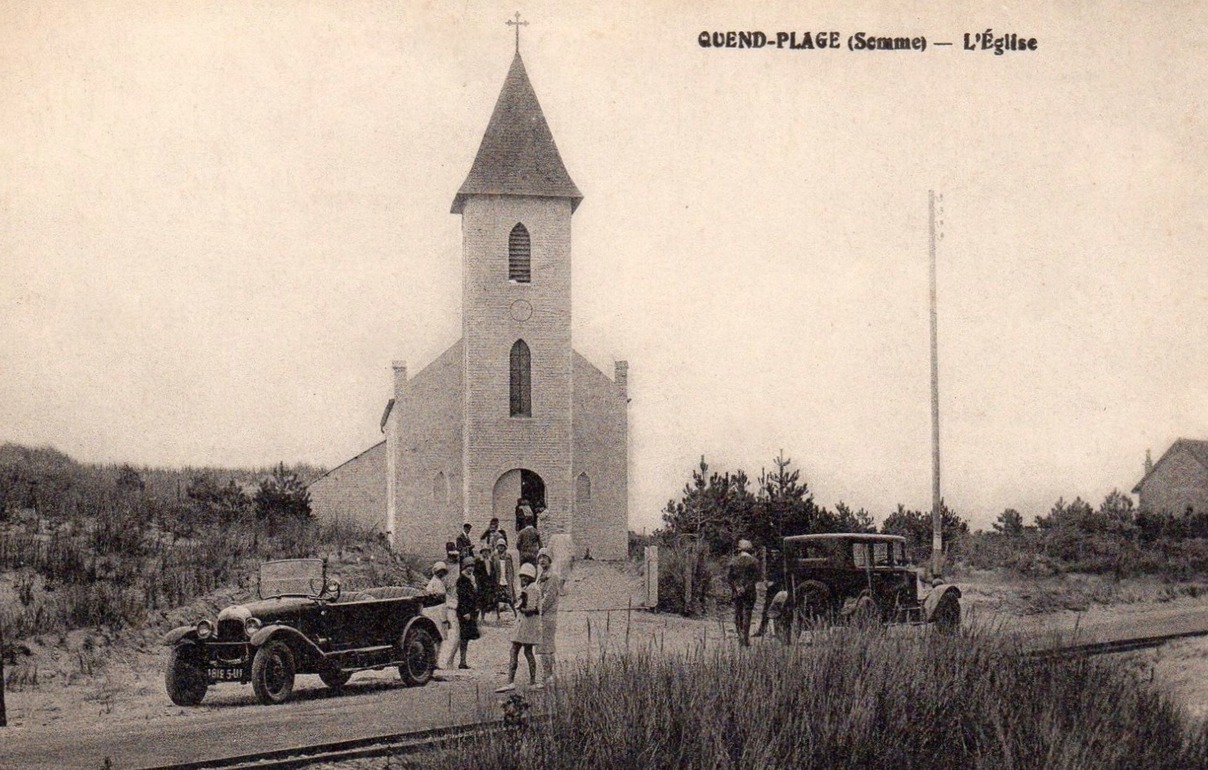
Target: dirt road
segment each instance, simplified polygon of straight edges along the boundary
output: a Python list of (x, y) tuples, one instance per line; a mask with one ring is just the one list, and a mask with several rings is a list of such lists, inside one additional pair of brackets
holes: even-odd
[(110, 728), (35, 730), (6, 734), (0, 753), (0, 766), (8, 770), (32, 770), (36, 768), (79, 770), (142, 768), (204, 758), (213, 758), (367, 736), (415, 730), (474, 720), (478, 708), (488, 709), (494, 704), (471, 680), (435, 683), (423, 688), (404, 688), (395, 677), (393, 683), (381, 679), (350, 683), (344, 693), (336, 694), (317, 684), (301, 691), (295, 699), (285, 705), (271, 708), (257, 705), (246, 688), (213, 697), (202, 714), (194, 718), (138, 722), (118, 721)]
[[(511, 620), (491, 618), (483, 624), (483, 638), (470, 646), (471, 671), (438, 672), (444, 678), (423, 688), (403, 688), (394, 670), (356, 675), (342, 694), (329, 691), (313, 676), (299, 677), (295, 699), (281, 707), (258, 706), (249, 686), (227, 685), (213, 687), (200, 708), (184, 709), (172, 706), (163, 691), (163, 650), (153, 648), (134, 656), (128, 668), (120, 662), (111, 663), (102, 675), (82, 678), (69, 686), (32, 686), (11, 691), (8, 700), (10, 725), (0, 736), (0, 768), (18, 770), (29, 768), (102, 768), (107, 757), (113, 768), (137, 768), (208, 757), (227, 756), (325, 741), (342, 740), (471, 721), (495, 712), (498, 697), (493, 690), (504, 681), (512, 628)], [(689, 619), (634, 610), (635, 577), (600, 563), (581, 563), (570, 576), (562, 604), (558, 640), (561, 662), (599, 656), (605, 651), (650, 646), (670, 652), (700, 645), (734, 644), (734, 632), (727, 618)], [(972, 621), (1043, 635), (1056, 633), (1084, 642), (1208, 629), (1208, 600), (1201, 598), (1154, 604), (1121, 605), (1023, 618), (974, 611)], [(1140, 654), (1161, 681), (1167, 682), (1193, 715), (1208, 716), (1208, 640), (1199, 638)], [(519, 684), (528, 677), (522, 662)]]

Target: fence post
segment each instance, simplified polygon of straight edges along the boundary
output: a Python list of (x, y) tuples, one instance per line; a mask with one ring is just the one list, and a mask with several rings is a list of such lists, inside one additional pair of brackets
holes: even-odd
[(645, 606), (652, 609), (657, 608), (659, 601), (659, 555), (658, 546), (646, 546), (644, 550)]
[(0, 622), (0, 727), (7, 727), (5, 696), (4, 690), (5, 686), (4, 657), (5, 657), (5, 638), (3, 624)]

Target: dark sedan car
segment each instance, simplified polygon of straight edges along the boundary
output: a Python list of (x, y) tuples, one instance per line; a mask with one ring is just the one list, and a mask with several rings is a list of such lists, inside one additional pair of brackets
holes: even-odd
[(917, 569), (907, 559), (905, 538), (899, 536), (856, 533), (836, 533), (785, 537), (781, 543), (787, 586), (780, 598), (791, 622), (781, 625), (785, 629), (795, 626), (799, 629), (842, 618), (876, 620), (890, 623), (933, 624), (943, 632), (954, 632), (961, 626), (960, 588), (934, 581), (929, 589), (922, 589)]
[(263, 563), (259, 572), (258, 601), (224, 608), (214, 621), (203, 619), (195, 625), (176, 628), (165, 636), (164, 643), (173, 647), (166, 673), (166, 687), (171, 700), (180, 706), (198, 705), (211, 685), (224, 682), (251, 683), (261, 704), (279, 704), (290, 698), (296, 674), (317, 674), (328, 687), (341, 688), (355, 672), (396, 666), (405, 685), (421, 687), (432, 678), (441, 633), (434, 622), (420, 612), (423, 608), (441, 603), (445, 597), (426, 595), (416, 588), (392, 586), (342, 593), (338, 582), (328, 580), (324, 559), (290, 559)]

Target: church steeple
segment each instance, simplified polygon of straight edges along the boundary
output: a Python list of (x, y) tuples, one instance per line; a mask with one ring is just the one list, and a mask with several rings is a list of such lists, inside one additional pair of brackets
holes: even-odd
[(500, 195), (569, 198), (573, 212), (583, 197), (571, 179), (563, 163), (518, 51), (514, 58), (470, 172), (454, 199), (451, 212), (461, 214), (467, 197), (473, 195)]

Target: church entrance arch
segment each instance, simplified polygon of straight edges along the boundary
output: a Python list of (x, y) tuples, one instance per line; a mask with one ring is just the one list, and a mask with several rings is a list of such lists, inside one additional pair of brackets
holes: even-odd
[(545, 495), (545, 482), (539, 474), (528, 469), (519, 468), (508, 471), (501, 475), (494, 485), (493, 496), (492, 515), (500, 519), (501, 523), (513, 521), (517, 532), (521, 527), (521, 523), (515, 520), (515, 511), (518, 499), (525, 498), (536, 513), (542, 511), (546, 508)]

